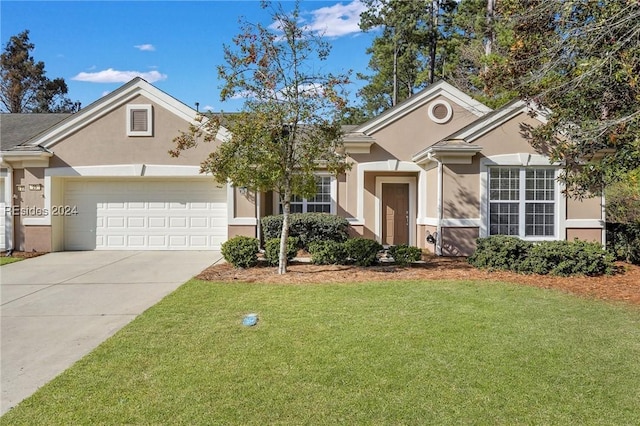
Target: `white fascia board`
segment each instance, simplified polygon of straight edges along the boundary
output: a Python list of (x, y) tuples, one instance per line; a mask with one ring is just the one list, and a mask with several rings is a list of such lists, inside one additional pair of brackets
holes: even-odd
[(515, 102), (511, 105), (499, 110), (493, 115), (485, 119), (481, 119), (464, 131), (456, 133), (451, 136), (457, 139), (462, 139), (470, 143), (487, 133), (505, 123), (514, 117), (521, 113), (526, 113), (530, 111), (535, 111), (535, 118), (543, 124), (546, 124), (546, 119), (545, 112), (538, 108), (532, 108), (525, 102), (520, 100)]
[[(66, 137), (118, 108), (140, 95), (184, 120), (192, 124), (198, 124), (195, 119), (198, 113), (193, 109), (152, 85), (141, 79), (136, 79), (102, 98), (55, 126), (50, 130), (30, 141), (27, 145), (34, 146), (43, 145), (47, 149)], [(221, 127), (220, 135), (228, 134), (227, 130)]]
[(428, 103), (437, 97), (442, 96), (461, 106), (476, 116), (480, 117), (492, 111), (492, 109), (477, 101), (458, 89), (443, 81), (439, 81), (394, 107), (388, 110), (372, 120), (353, 130), (354, 133), (359, 132), (366, 133), (375, 131), (388, 125), (416, 109)]

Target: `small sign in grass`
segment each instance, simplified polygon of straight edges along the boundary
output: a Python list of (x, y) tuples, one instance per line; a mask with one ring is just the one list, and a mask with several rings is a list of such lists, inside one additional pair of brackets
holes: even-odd
[[(89, 355), (3, 417), (1, 424), (314, 424), (640, 424), (640, 311), (637, 307), (584, 300), (553, 291), (498, 283), (449, 281), (303, 285), (218, 284), (193, 280), (153, 307)], [(241, 324), (246, 312), (259, 312), (259, 322), (251, 328)]]

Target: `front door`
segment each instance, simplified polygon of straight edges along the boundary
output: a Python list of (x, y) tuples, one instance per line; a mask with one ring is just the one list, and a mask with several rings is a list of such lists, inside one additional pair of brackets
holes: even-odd
[(385, 245), (409, 244), (409, 183), (382, 183), (382, 243)]

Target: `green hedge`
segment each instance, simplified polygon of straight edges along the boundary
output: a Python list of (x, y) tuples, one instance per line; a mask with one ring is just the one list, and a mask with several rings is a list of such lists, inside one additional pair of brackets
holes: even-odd
[(613, 273), (615, 269), (613, 256), (606, 251), (599, 243), (576, 240), (572, 241), (553, 241), (529, 242), (520, 240), (516, 237), (504, 236), (491, 236), (491, 237), (477, 239), (477, 248), (473, 255), (469, 257), (469, 263), (478, 268), (506, 270), (523, 273), (547, 274), (563, 276), (576, 275), (582, 275), (593, 276)]
[(468, 259), (469, 263), (478, 268), (494, 270), (505, 270), (520, 271), (520, 265), (524, 260), (532, 246), (532, 242), (524, 241), (514, 236), (496, 235), (491, 237), (477, 239), (476, 250)]
[(223, 243), (221, 247), (221, 252), (226, 262), (227, 262), (236, 267), (240, 267), (245, 268), (255, 266), (258, 262), (257, 254), (259, 250), (259, 240), (255, 238), (243, 236), (236, 236)]
[[(265, 258), (270, 265), (274, 266), (279, 264), (280, 244), (280, 238), (272, 238), (267, 241), (265, 245), (265, 252), (264, 254)], [(299, 239), (295, 237), (288, 237), (287, 242), (287, 257), (288, 261), (292, 260), (296, 256), (298, 248), (299, 243)]]
[(376, 241), (363, 238), (350, 238), (344, 244), (345, 252), (350, 262), (358, 266), (374, 266), (378, 261), (378, 252), (384, 247)]
[[(290, 215), (290, 220), (289, 235), (292, 237), (299, 237), (300, 248), (308, 249), (313, 242), (322, 241), (332, 241), (343, 242), (347, 240), (349, 224), (346, 219), (338, 216), (324, 213), (295, 213)], [(264, 216), (261, 220), (262, 229), (265, 240), (281, 237), (283, 215)]]
[(344, 264), (346, 263), (347, 257), (344, 243), (333, 241), (319, 241), (309, 244), (309, 251), (311, 255), (311, 259), (312, 263), (319, 265)]
[(417, 247), (406, 245), (398, 245), (394, 246), (391, 246), (388, 251), (389, 255), (393, 258), (394, 262), (399, 265), (405, 265), (414, 262), (420, 261), (422, 258), (422, 250)]

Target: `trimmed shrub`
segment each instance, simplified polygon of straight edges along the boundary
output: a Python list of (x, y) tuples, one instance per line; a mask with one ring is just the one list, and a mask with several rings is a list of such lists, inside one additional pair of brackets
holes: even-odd
[(391, 246), (388, 251), (389, 255), (393, 258), (396, 264), (403, 265), (418, 261), (422, 259), (422, 250), (417, 247), (406, 245), (398, 245), (394, 246)]
[(235, 267), (247, 268), (255, 266), (258, 262), (257, 254), (259, 250), (259, 240), (255, 238), (243, 236), (236, 236), (223, 243), (221, 247), (221, 252), (225, 260), (226, 261)]
[(516, 237), (501, 235), (496, 235), (483, 238), (478, 238), (475, 252), (468, 258), (468, 262), (476, 268), (495, 270), (505, 270), (520, 271), (520, 265), (526, 257), (532, 245), (531, 242), (524, 241)]
[(347, 257), (344, 243), (333, 241), (319, 241), (309, 244), (309, 251), (311, 254), (311, 259), (312, 263), (319, 265), (344, 264), (347, 259)]
[[(293, 237), (298, 237), (300, 241), (300, 248), (308, 249), (311, 243), (319, 241), (332, 241), (343, 242), (347, 240), (349, 224), (346, 219), (338, 216), (324, 213), (294, 213), (290, 215), (290, 224), (289, 235)], [(265, 240), (281, 237), (283, 215), (264, 216), (261, 220), (262, 229)]]
[(605, 251), (600, 243), (575, 240), (573, 242), (565, 241), (546, 241), (534, 244), (529, 251), (527, 258), (520, 264), (520, 272), (526, 273), (547, 274), (562, 276), (577, 275), (583, 275), (592, 276), (612, 273), (614, 269), (613, 256)]
[(478, 239), (476, 251), (469, 259), (469, 263), (478, 268), (508, 270), (521, 273), (550, 274), (563, 276), (574, 275), (584, 275), (593, 276), (613, 273), (615, 269), (613, 256), (604, 249), (600, 243), (576, 240), (572, 242), (566, 241), (543, 241), (534, 243), (523, 241), (515, 237), (497, 236)]
[(372, 266), (376, 264), (378, 260), (377, 257), (378, 252), (383, 248), (381, 244), (376, 241), (363, 238), (351, 238), (344, 243), (345, 251), (348, 258), (351, 262), (358, 266)]
[[(280, 238), (272, 238), (267, 241), (265, 245), (265, 251), (264, 256), (268, 263), (273, 266), (278, 265), (279, 261), (280, 247)], [(295, 237), (288, 237), (287, 242), (287, 257), (288, 261), (292, 260), (296, 256), (298, 249), (299, 239)]]

